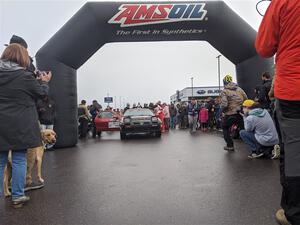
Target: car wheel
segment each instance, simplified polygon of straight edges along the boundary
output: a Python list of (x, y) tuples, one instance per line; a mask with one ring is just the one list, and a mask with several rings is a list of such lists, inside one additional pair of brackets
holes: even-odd
[(98, 137), (101, 137), (101, 133), (103, 132), (99, 131), (97, 133)]
[(126, 138), (126, 133), (124, 133), (120, 132), (120, 138), (121, 140), (125, 140)]
[(156, 132), (155, 136), (158, 138), (162, 137), (161, 136), (161, 132), (159, 131), (160, 132)]

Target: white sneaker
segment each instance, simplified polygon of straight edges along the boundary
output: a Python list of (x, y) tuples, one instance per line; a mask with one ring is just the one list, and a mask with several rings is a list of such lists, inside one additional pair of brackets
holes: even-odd
[(272, 151), (272, 155), (271, 159), (279, 159), (280, 157), (280, 146), (279, 145), (275, 145), (273, 150)]
[(277, 211), (275, 217), (276, 215), (276, 218), (277, 222), (281, 225), (291, 225), (287, 219), (284, 213), (284, 211), (285, 210), (281, 209)]
[(249, 159), (254, 159), (262, 157), (264, 154), (262, 153), (256, 154), (258, 153), (252, 153), (249, 155), (248, 156)]
[(22, 196), (18, 198), (12, 200), (12, 206), (15, 208), (21, 208), (23, 205), (24, 204), (30, 200), (30, 197), (23, 195), (25, 196)]

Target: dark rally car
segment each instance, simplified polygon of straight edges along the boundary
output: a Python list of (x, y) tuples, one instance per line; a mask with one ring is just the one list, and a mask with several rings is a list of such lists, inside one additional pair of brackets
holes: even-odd
[(124, 114), (122, 120), (120, 124), (120, 134), (121, 140), (125, 140), (127, 136), (132, 135), (152, 135), (157, 137), (161, 137), (161, 122), (154, 114), (150, 109), (144, 108), (136, 108), (132, 109), (128, 109)]

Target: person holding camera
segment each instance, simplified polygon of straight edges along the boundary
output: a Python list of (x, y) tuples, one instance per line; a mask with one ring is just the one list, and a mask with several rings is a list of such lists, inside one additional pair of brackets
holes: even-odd
[(272, 151), (273, 147), (279, 142), (277, 132), (273, 121), (270, 115), (266, 109), (262, 109), (259, 104), (249, 99), (243, 102), (243, 113), (242, 115), (244, 119), (244, 129), (240, 131), (240, 137), (250, 148), (249, 154), (248, 158), (252, 159), (261, 157), (268, 153)]
[[(21, 205), (29, 200), (29, 197), (25, 196), (24, 191), (26, 172), (26, 153), (28, 148), (33, 148), (41, 146), (41, 136), (38, 119), (38, 114), (36, 108), (36, 100), (47, 95), (49, 89), (47, 84), (51, 79), (51, 72), (47, 73), (43, 76), (35, 79), (32, 72), (26, 70), (30, 64), (30, 59), (27, 50), (22, 45), (13, 43), (7, 46), (0, 59), (0, 135), (0, 181), (3, 181), (3, 175), (5, 166), (7, 162), (8, 154), (9, 150), (12, 150), (12, 202), (13, 206)], [(3, 193), (3, 185), (0, 185), (0, 197)]]
[(276, 77), (274, 85), (274, 92), (276, 100), (275, 107), (277, 117), (282, 136), (281, 157), (281, 174), (282, 194), (281, 205), (283, 209), (278, 210), (276, 214), (277, 221), (281, 224), (285, 224), (300, 225), (300, 165), (299, 161), (300, 157), (300, 136), (299, 132), (300, 126), (300, 37), (300, 0), (272, 0), (265, 14), (259, 29), (255, 43), (257, 52), (261, 56), (266, 58), (273, 57), (276, 53), (276, 64), (275, 73)]

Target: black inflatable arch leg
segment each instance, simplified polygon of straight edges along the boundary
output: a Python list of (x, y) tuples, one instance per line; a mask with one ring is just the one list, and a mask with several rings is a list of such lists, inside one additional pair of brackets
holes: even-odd
[(37, 58), (37, 67), (41, 70), (46, 70), (52, 71), (53, 77), (49, 84), (50, 86), (50, 96), (55, 102), (55, 106), (56, 112), (55, 116), (54, 129), (58, 136), (57, 141), (55, 147), (59, 148), (73, 146), (77, 145), (78, 138), (77, 105), (77, 74), (76, 70), (45, 56), (39, 55)]

